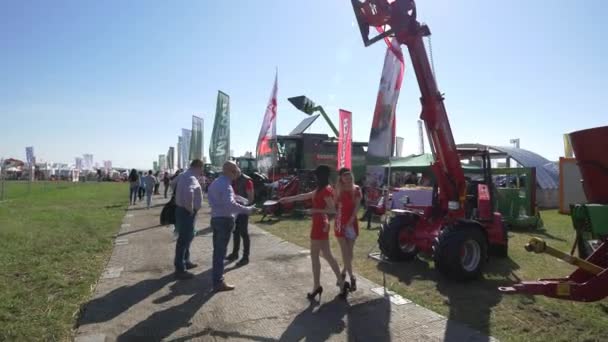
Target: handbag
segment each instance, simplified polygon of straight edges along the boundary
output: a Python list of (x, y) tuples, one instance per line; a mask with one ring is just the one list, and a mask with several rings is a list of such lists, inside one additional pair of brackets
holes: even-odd
[(175, 196), (172, 196), (169, 202), (168, 202), (164, 205), (160, 215), (160, 225), (166, 225), (175, 224), (175, 213), (176, 209)]

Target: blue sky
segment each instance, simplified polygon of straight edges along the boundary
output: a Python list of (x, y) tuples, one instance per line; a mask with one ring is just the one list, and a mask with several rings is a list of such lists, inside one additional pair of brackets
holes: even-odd
[[(0, 7), (0, 156), (24, 158), (26, 145), (34, 145), (39, 160), (71, 162), (84, 153), (93, 153), (96, 161), (113, 160), (114, 165), (146, 168), (171, 146), (175, 146), (182, 127), (189, 128), (192, 113), (205, 118), (205, 151), (208, 147), (218, 89), (231, 95), (232, 145), (237, 155), (254, 148), (277, 66), (279, 73), (278, 134), (287, 134), (304, 116), (287, 103), (287, 97), (305, 94), (323, 106), (337, 119), (338, 107), (353, 111), (355, 140), (367, 141), (386, 47), (380, 43), (364, 49), (348, 0), (278, 1), (1, 1)], [(433, 33), (432, 44), (437, 76), (457, 143), (472, 142), (507, 145), (510, 138), (520, 137), (522, 146), (554, 160), (563, 152), (561, 134), (579, 129), (608, 124), (608, 98), (604, 92), (608, 76), (607, 20), (608, 3), (598, 0), (576, 2), (561, 0), (512, 1), (454, 0), (418, 0), (419, 19), (428, 23)], [(405, 137), (405, 153), (417, 152), (417, 119), (419, 115), (419, 92), (412, 69), (408, 63), (397, 112), (397, 135)], [(312, 130), (330, 132), (322, 120), (318, 120)]]

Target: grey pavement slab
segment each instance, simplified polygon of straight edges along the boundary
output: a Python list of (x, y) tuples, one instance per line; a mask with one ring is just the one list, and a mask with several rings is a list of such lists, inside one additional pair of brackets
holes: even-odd
[(211, 290), (211, 269), (212, 243), (208, 209), (201, 210), (197, 220), (198, 236), (194, 239), (191, 250), (193, 261), (200, 265), (194, 270), (195, 280), (175, 281), (172, 275), (175, 243), (171, 228), (158, 225), (160, 211), (165, 200), (155, 196), (153, 209), (147, 210), (140, 204), (130, 208), (116, 237), (113, 253), (89, 303), (84, 308), (78, 322), (75, 341), (335, 341), (496, 341), (491, 338), (409, 301), (405, 298), (394, 298), (377, 290), (381, 286), (359, 276), (358, 289), (345, 301), (335, 297), (340, 293), (330, 269), (323, 260), (322, 283), (325, 290), (320, 304), (311, 306), (305, 295), (311, 288), (310, 256), (307, 250), (285, 241), (251, 225), (252, 252), (250, 265), (238, 268), (231, 264), (227, 266), (226, 281), (236, 285), (236, 291), (215, 294)]

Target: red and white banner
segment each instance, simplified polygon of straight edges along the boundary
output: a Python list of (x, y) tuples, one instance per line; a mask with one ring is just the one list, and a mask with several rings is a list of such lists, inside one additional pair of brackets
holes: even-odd
[(352, 168), (352, 159), (351, 155), (352, 145), (352, 116), (351, 112), (340, 109), (339, 114), (339, 136), (338, 147), (337, 170), (339, 170), (342, 168)]
[(275, 75), (274, 83), (264, 117), (257, 144), (256, 148), (256, 152), (258, 164), (258, 169), (263, 173), (267, 173), (272, 167), (274, 160), (274, 151), (269, 142), (276, 137), (276, 126), (277, 104), (278, 80), (278, 71)]

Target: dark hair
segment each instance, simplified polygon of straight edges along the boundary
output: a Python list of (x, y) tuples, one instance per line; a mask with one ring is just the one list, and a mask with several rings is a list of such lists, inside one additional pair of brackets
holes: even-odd
[(204, 165), (202, 161), (203, 160), (198, 159), (194, 159), (190, 164), (191, 169), (193, 167), (201, 167), (201, 169)]
[(317, 186), (317, 190), (321, 190), (326, 187), (329, 183), (330, 168), (326, 165), (320, 165), (315, 169), (314, 173), (316, 178)]
[(152, 175), (153, 173), (152, 169), (151, 171), (150, 169), (148, 172), (149, 175)]
[(132, 169), (129, 174), (128, 179), (131, 182), (136, 182), (138, 179), (138, 174), (136, 169)]

